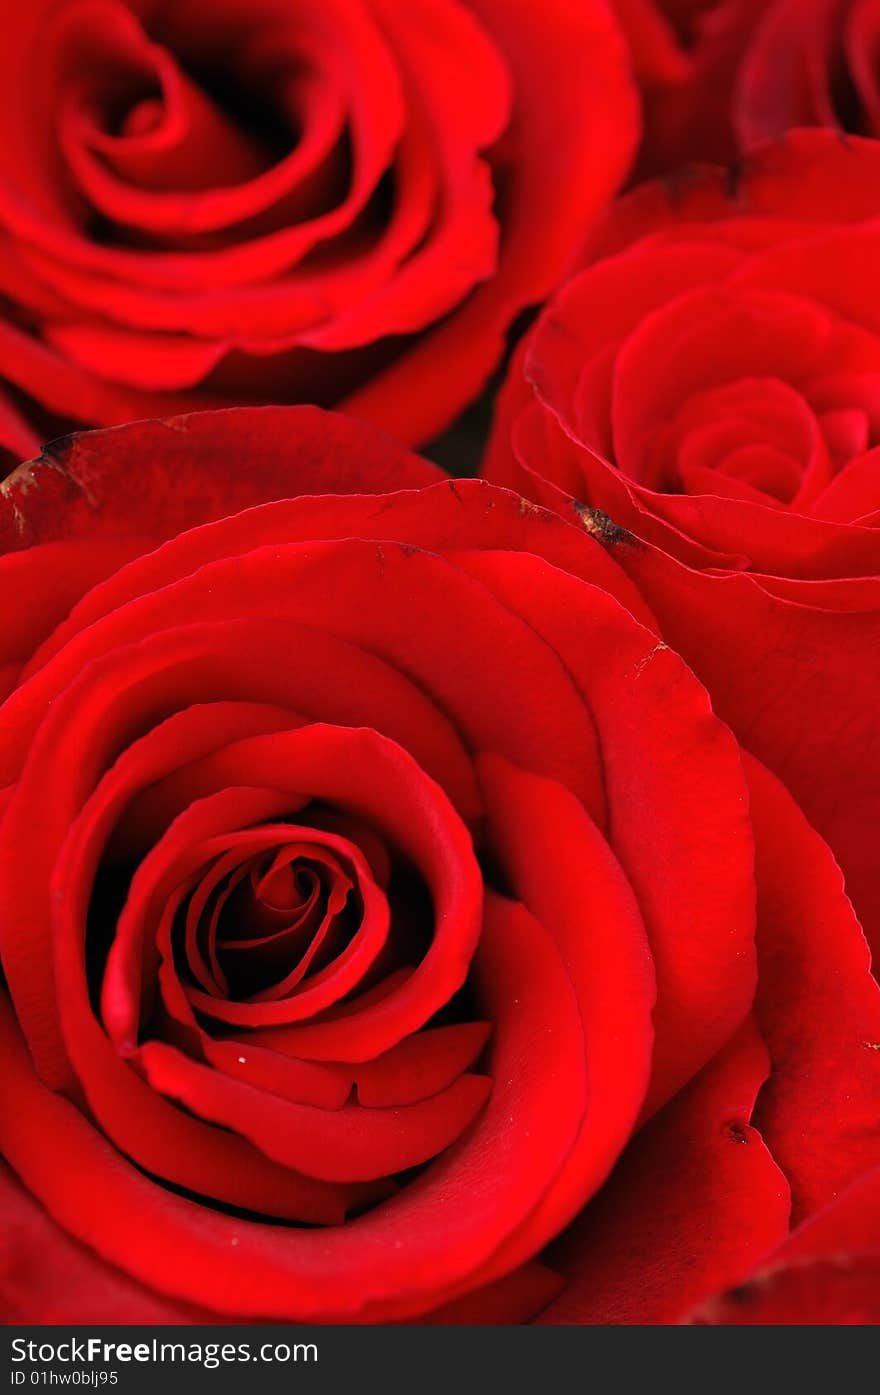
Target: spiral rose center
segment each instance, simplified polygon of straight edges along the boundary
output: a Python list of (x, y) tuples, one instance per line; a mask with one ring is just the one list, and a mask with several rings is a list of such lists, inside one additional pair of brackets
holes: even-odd
[(192, 894), (181, 920), (178, 948), (191, 981), (212, 996), (268, 1002), (285, 997), (329, 967), (351, 943), (364, 913), (356, 875), (341, 856), (317, 843), (295, 842), (246, 858), (230, 868), (228, 858), (218, 859)]
[(186, 14), (167, 8), (145, 27), (128, 7), (114, 5), (71, 7), (60, 16), (54, 36), (54, 134), (70, 186), (69, 213), (98, 241), (128, 245), (134, 235), (139, 246), (220, 246), (235, 227), (237, 236), (268, 233), (326, 212), (343, 198), (351, 176), (346, 85), (337, 58), (309, 24), (268, 7), (235, 16)]

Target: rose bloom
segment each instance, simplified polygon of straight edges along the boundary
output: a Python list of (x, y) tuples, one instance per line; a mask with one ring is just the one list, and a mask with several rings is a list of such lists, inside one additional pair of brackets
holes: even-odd
[(878, 205), (880, 146), (807, 130), (753, 156), (734, 185), (725, 172), (691, 171), (681, 182), (648, 184), (620, 202), (595, 231), (581, 272), (567, 284), (521, 345), (501, 398), (485, 468), (487, 476), (569, 514), (576, 499), (583, 522), (606, 542), (649, 604), (664, 638), (688, 659), (743, 744), (779, 775), (835, 852), (875, 950), (880, 949), (880, 883), (877, 878), (875, 832), (880, 820), (880, 734), (874, 706), (880, 674), (880, 529), (880, 222), (865, 219)]
[(478, 392), (502, 353), (505, 332), (523, 307), (543, 299), (564, 272), (587, 223), (623, 178), (637, 138), (637, 98), (625, 43), (604, 0), (310, 0), (30, 0), (2, 8), (5, 77), (0, 95), (0, 295), (0, 475), (74, 425), (105, 425), (202, 406), (304, 401), (340, 405), (415, 442), (437, 434)]
[(727, 159), (795, 126), (827, 126), (858, 134), (880, 136), (880, 8), (875, 0), (611, 0), (629, 42), (645, 105), (645, 137), (639, 164), (644, 173), (676, 168), (685, 159)]
[(395, 1321), (710, 1322), (880, 1319), (868, 1281), (880, 1257), (880, 1001), (864, 940), (831, 854), (780, 781), (740, 748), (688, 666), (658, 637), (633, 585), (584, 527), (481, 480), (452, 481), (369, 427), (306, 407), (199, 414), (71, 437), (11, 475), (0, 494), (0, 566), (7, 605), (2, 616), (0, 948), (8, 996), (0, 1001), (5, 1310), (17, 1321)]

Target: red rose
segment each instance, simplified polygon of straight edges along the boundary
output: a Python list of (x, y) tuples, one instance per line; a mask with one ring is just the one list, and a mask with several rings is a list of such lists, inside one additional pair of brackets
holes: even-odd
[[(450, 481), (367, 427), (305, 407), (208, 414), (72, 437), (13, 475), (1, 495), (2, 587), (32, 604), (3, 612), (1, 656), (7, 691), (0, 727), (0, 950), (10, 999), (1, 1003), (0, 1149), (16, 1175), (0, 1175), (10, 1238), (5, 1303), (19, 1320), (318, 1319), (515, 1321), (546, 1308), (549, 1321), (680, 1321), (748, 1276), (877, 1163), (876, 1116), (880, 1003), (863, 940), (830, 855), (779, 782), (741, 753), (688, 667), (655, 636), (632, 584), (584, 529), (481, 481)], [(533, 1260), (582, 1212), (544, 1265)]]
[(0, 329), (0, 446), (7, 468), (74, 424), (103, 425), (199, 406), (287, 401), (338, 404), (416, 441), (435, 435), (478, 391), (502, 353), (505, 331), (522, 308), (543, 298), (564, 272), (588, 221), (623, 178), (636, 139), (637, 103), (624, 42), (603, 0), (371, 0), (353, 5), (327, 0), (295, 5), (289, 0), (176, 0), (35, 0), (3, 12), (5, 76), (0, 104), (0, 228), (4, 314)]
[(875, 0), (611, 0), (627, 36), (643, 95), (646, 128), (639, 166), (646, 174), (675, 169), (688, 159), (728, 160), (768, 138), (777, 138), (795, 126), (827, 126), (858, 134), (880, 136), (880, 7)]
[(597, 230), (584, 269), (560, 293), (521, 346), (502, 396), (485, 473), (549, 504), (560, 501), (559, 489), (587, 506), (584, 523), (607, 543), (653, 609), (663, 635), (695, 668), (742, 742), (781, 777), (838, 856), (863, 922), (880, 948), (880, 896), (873, 834), (880, 817), (880, 732), (872, 710), (880, 672), (880, 241), (880, 221), (859, 222), (877, 202), (880, 150), (874, 143), (803, 131), (753, 157), (734, 189), (722, 173), (693, 174), (679, 187), (649, 184), (622, 201)]

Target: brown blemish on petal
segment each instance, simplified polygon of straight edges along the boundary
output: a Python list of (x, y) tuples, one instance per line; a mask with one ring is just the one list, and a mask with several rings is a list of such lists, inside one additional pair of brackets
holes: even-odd
[(447, 482), (449, 490), (460, 506), (465, 507), (461, 498), (458, 492), (456, 481), (454, 478), (450, 478)]
[(635, 672), (637, 677), (641, 676), (645, 669), (659, 653), (668, 650), (669, 646), (660, 639), (654, 646), (636, 665)]
[[(71, 476), (63, 461), (63, 454), (69, 448), (70, 437), (65, 437), (42, 448), (40, 455), (17, 466), (0, 484), (0, 499), (9, 509), (14, 529), (23, 542), (28, 542), (31, 530), (29, 521), (19, 502), (40, 485), (41, 478), (48, 470), (62, 477), (65, 482), (82, 495), (89, 507), (94, 507), (80, 483)], [(54, 449), (58, 446), (57, 459)]]
[(77, 444), (77, 434), (70, 434), (55, 439), (42, 447), (38, 456), (21, 464), (0, 483), (0, 498), (6, 499), (10, 503), (19, 528), (21, 517), (15, 499), (16, 494), (23, 497), (40, 484), (41, 478), (48, 470), (59, 476), (81, 496), (89, 508), (95, 511), (98, 502), (92, 497), (82, 481), (75, 476), (68, 467), (68, 459)]
[(68, 454), (75, 442), (75, 433), (68, 433), (53, 440), (43, 445), (38, 459), (51, 463), (62, 459)]
[(587, 531), (605, 546), (626, 545), (641, 549), (643, 545), (631, 532), (619, 525), (608, 515), (602, 511), (580, 503), (574, 499), (573, 504), (576, 513)]
[(756, 1302), (760, 1296), (760, 1284), (754, 1280), (730, 1289), (725, 1296), (735, 1304), (743, 1306)]
[(747, 1126), (738, 1121), (730, 1121), (723, 1127), (730, 1141), (742, 1145), (748, 1145), (749, 1141)]
[(520, 515), (524, 516), (529, 515), (539, 514), (543, 512), (540, 507), (521, 495), (518, 502), (518, 508)]

